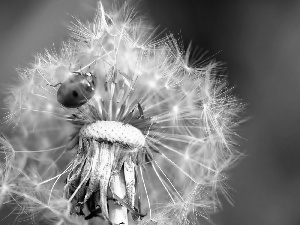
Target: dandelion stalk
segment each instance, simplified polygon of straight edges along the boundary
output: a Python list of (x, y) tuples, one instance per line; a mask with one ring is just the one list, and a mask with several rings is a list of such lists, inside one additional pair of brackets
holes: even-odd
[[(109, 218), (112, 223), (117, 224), (124, 223), (124, 225), (127, 225), (128, 223), (127, 208), (124, 206), (115, 204), (111, 199), (109, 202), (110, 213), (109, 211)], [(121, 173), (120, 175), (116, 176), (113, 177), (112, 182), (111, 188), (115, 194), (121, 198), (125, 198), (126, 196), (126, 191), (125, 182), (124, 178)]]
[(105, 221), (111, 225), (146, 224), (153, 223), (167, 225), (197, 224), (199, 217), (208, 219), (220, 204), (217, 196), (219, 192), (227, 193), (224, 185), (226, 171), (238, 158), (239, 154), (235, 149), (235, 129), (240, 122), (238, 116), (243, 106), (232, 94), (221, 71), (221, 64), (203, 59), (193, 59), (190, 45), (185, 52), (171, 34), (161, 38), (155, 36), (155, 31), (127, 4), (108, 13), (99, 1), (94, 20), (83, 24), (76, 16), (70, 26), (71, 37), (63, 46), (59, 53), (49, 50), (37, 55), (34, 63), (27, 67), (18, 70), (21, 82), (10, 90), (12, 94), (7, 102), (10, 110), (4, 120), (4, 132), (11, 127), (19, 132), (9, 140), (0, 135), (0, 152), (4, 157), (1, 169), (0, 201), (14, 200), (20, 213), (55, 225), (86, 224), (94, 220)]

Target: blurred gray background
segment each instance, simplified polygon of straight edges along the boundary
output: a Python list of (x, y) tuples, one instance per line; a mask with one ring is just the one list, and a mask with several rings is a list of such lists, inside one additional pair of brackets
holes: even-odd
[[(224, 1), (220, 0), (143, 0), (136, 6), (141, 14), (147, 14), (156, 26), (160, 25), (160, 30), (166, 29), (181, 38), (185, 48), (192, 39), (194, 47), (209, 51), (207, 56), (215, 56), (216, 59), (227, 63), (228, 78), (231, 85), (236, 87), (235, 94), (249, 105), (244, 116), (251, 118), (241, 126), (239, 133), (245, 140), (240, 140), (240, 148), (247, 156), (236, 167), (231, 170), (229, 184), (235, 190), (229, 192), (235, 203), (233, 207), (224, 200), (223, 209), (211, 218), (218, 225), (295, 225), (300, 224), (300, 92), (300, 1), (258, 0), (247, 1), (243, 0)], [(96, 0), (55, 0), (51, 1), (31, 0), (1, 0), (0, 5), (0, 74), (1, 100), (4, 96), (5, 88), (15, 80), (16, 76), (15, 68), (31, 62), (34, 54), (54, 45), (58, 50), (62, 40), (66, 40), (68, 36), (66, 21), (70, 21), (72, 15), (77, 15), (83, 20), (93, 18)], [(10, 224), (14, 220), (7, 219), (0, 222), (0, 224)], [(6, 215), (7, 211), (0, 211), (0, 219)]]

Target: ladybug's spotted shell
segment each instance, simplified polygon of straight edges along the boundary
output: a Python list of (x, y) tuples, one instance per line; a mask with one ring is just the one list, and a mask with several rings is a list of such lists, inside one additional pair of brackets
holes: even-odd
[(122, 122), (112, 121), (97, 121), (92, 123), (84, 125), (81, 129), (79, 134), (81, 138), (92, 139), (99, 139), (110, 142), (114, 143), (118, 143), (133, 148), (142, 148), (145, 144), (145, 137), (140, 130), (128, 124), (123, 124)]
[(62, 83), (57, 92), (57, 101), (64, 106), (68, 108), (75, 108), (79, 107), (84, 104), (93, 97), (95, 93), (96, 77), (90, 73), (85, 74), (81, 73), (72, 76), (64, 82)]

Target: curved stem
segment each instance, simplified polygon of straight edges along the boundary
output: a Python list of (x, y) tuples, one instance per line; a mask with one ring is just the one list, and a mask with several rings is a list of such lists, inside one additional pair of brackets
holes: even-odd
[[(115, 224), (119, 225), (120, 224), (124, 225), (128, 225), (128, 222), (127, 207), (116, 204), (113, 200), (109, 200), (108, 202), (109, 208), (109, 218), (112, 223)], [(117, 175), (112, 177), (110, 188), (113, 193), (122, 199), (124, 199), (126, 195), (126, 190), (124, 174), (124, 170), (122, 168), (121, 173)]]

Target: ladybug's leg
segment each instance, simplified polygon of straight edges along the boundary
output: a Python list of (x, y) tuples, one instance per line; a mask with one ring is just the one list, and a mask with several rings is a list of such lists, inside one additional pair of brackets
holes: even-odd
[(81, 72), (73, 71), (75, 72), (71, 72), (77, 75), (82, 75), (82, 72)]
[(81, 64), (80, 67), (80, 69), (76, 71), (74, 71), (71, 73), (78, 75), (83, 75), (82, 68)]
[(56, 86), (63, 84), (60, 82), (54, 85), (48, 84), (46, 84), (52, 87), (58, 87)]

